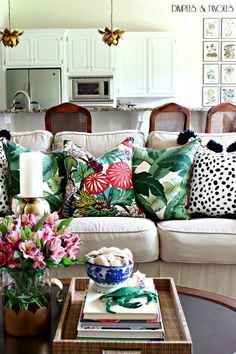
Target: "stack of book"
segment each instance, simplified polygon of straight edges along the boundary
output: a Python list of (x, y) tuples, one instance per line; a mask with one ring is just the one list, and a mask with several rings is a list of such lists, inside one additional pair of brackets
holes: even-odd
[[(164, 340), (164, 331), (159, 302), (152, 301), (148, 304), (146, 304), (147, 299), (146, 296), (134, 299), (132, 300), (136, 302), (138, 301), (144, 304), (140, 307), (135, 309), (122, 307), (116, 304), (111, 306), (112, 311), (116, 312), (115, 314), (106, 312), (106, 304), (99, 299), (101, 295), (93, 290), (93, 282), (91, 279), (90, 281), (80, 316), (77, 328), (77, 338), (80, 339), (94, 339), (98, 338), (103, 339), (107, 339), (154, 340)], [(152, 278), (146, 278), (145, 283), (145, 289), (153, 292), (157, 294)]]

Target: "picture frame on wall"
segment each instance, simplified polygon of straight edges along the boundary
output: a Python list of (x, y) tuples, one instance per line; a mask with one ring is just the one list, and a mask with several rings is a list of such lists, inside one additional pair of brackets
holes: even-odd
[(221, 103), (230, 102), (228, 103), (236, 104), (236, 86), (222, 86), (221, 89)]
[(215, 39), (219, 38), (220, 32), (220, 22), (219, 18), (203, 18), (203, 38), (206, 39)]
[(219, 83), (219, 65), (217, 64), (203, 64), (203, 84), (215, 84)]
[(236, 18), (222, 18), (221, 29), (221, 30), (222, 36), (221, 34), (222, 39), (236, 39)]
[(222, 41), (221, 52), (221, 61), (235, 61), (236, 59), (236, 41)]
[(210, 107), (218, 104), (219, 102), (219, 90), (218, 86), (203, 86), (202, 91), (202, 103), (204, 107)]
[(203, 61), (219, 61), (219, 42), (217, 41), (203, 41)]
[(228, 85), (232, 84), (236, 84), (236, 63), (231, 63), (227, 64), (222, 64), (221, 67), (221, 83), (224, 84), (228, 84)]

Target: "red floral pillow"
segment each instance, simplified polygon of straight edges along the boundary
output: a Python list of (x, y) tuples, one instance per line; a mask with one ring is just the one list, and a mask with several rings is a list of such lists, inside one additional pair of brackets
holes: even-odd
[(95, 158), (85, 150), (70, 141), (64, 141), (64, 148), (65, 158), (64, 162), (67, 173), (67, 183), (65, 197), (62, 212), (64, 217), (73, 216), (73, 217), (88, 216), (133, 216), (137, 217), (142, 215), (135, 201), (132, 179), (132, 158), (133, 138), (128, 138), (117, 147), (99, 158)]

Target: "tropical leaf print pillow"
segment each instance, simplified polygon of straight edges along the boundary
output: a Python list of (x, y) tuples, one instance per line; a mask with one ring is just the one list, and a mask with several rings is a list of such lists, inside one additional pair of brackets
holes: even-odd
[[(64, 193), (66, 182), (66, 173), (64, 167), (64, 156), (62, 151), (56, 150), (58, 151), (48, 152), (42, 153), (43, 157), (43, 187), (44, 197), (49, 203), (51, 212), (60, 211), (63, 201)], [(19, 198), (20, 188), (19, 157), (21, 152), (28, 152), (33, 151), (28, 148), (26, 148), (16, 143), (7, 141), (3, 144), (6, 156), (7, 156), (9, 167), (8, 185), (8, 189), (10, 197), (11, 206), (15, 205)]]
[(136, 199), (137, 199), (146, 215), (155, 221), (160, 220), (183, 219), (190, 219), (186, 209), (188, 198), (188, 184), (192, 165), (195, 154), (201, 142), (197, 139), (182, 146), (159, 150), (154, 150), (135, 146), (133, 156), (133, 180)]
[(67, 174), (67, 183), (64, 204), (63, 203), (62, 213), (64, 217), (97, 216), (141, 216), (140, 211), (135, 202), (132, 178), (132, 158), (133, 138), (128, 138), (120, 144), (120, 145), (104, 155), (98, 158), (94, 158), (89, 152), (69, 141), (64, 141), (64, 152), (66, 156), (64, 161)]

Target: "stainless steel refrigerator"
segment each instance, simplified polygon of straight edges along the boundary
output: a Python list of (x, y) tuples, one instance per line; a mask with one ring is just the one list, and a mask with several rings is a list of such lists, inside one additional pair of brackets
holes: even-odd
[[(61, 70), (58, 68), (45, 68), (40, 69), (6, 69), (6, 92), (7, 108), (12, 108), (12, 105), (15, 93), (18, 91), (25, 91), (29, 95), (31, 103), (31, 108), (38, 108), (47, 109), (53, 106), (57, 105), (61, 103)], [(23, 108), (27, 108), (26, 97), (22, 94), (18, 94), (15, 99), (14, 108), (19, 109)]]

